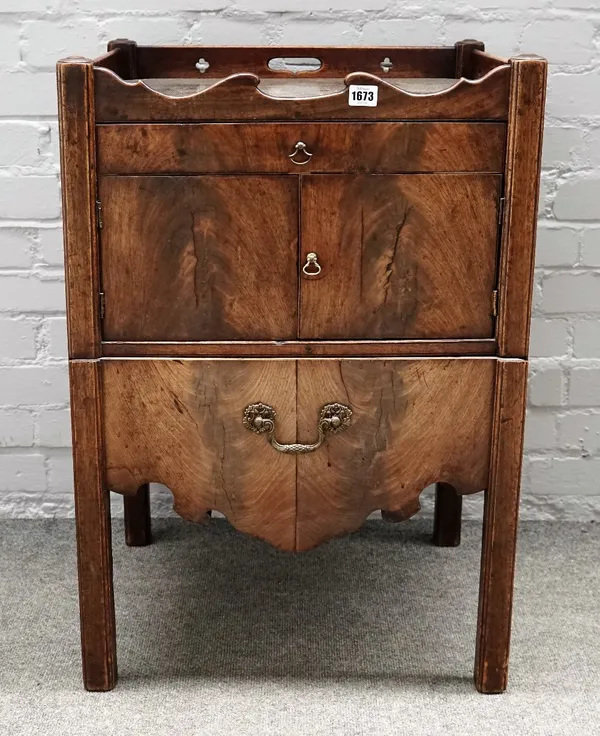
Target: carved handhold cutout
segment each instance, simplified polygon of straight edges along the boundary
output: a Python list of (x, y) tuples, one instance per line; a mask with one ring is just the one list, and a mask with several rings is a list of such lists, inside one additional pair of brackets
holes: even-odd
[(271, 71), (284, 72), (295, 74), (311, 72), (316, 72), (321, 69), (322, 63), (320, 59), (313, 57), (274, 57), (268, 61), (268, 67)]

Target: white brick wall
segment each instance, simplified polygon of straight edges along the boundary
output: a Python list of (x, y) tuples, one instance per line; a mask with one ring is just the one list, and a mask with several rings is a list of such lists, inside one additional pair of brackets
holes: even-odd
[(481, 0), (402, 3), (396, 0), (156, 0), (0, 0), (0, 515), (32, 515), (72, 514), (62, 251), (60, 220), (54, 62), (66, 54), (95, 55), (111, 37), (129, 36), (146, 43), (282, 43), (447, 44), (466, 37), (482, 39), (493, 54), (536, 53), (548, 56), (551, 64), (532, 337), (532, 363), (524, 474), (524, 505), (531, 515), (587, 517), (600, 514), (600, 50), (600, 6), (593, 0)]

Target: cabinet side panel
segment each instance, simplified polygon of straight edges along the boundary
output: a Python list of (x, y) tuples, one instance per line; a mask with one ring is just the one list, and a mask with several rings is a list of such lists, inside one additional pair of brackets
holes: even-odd
[(67, 59), (57, 64), (63, 219), (64, 231), (67, 313), (69, 340), (69, 355), (73, 358), (91, 358), (100, 356), (98, 253), (97, 248), (94, 95), (93, 63), (80, 59)]
[(528, 353), (538, 205), (547, 63), (544, 59), (536, 58), (517, 58), (511, 60), (511, 82), (505, 184), (505, 210), (504, 214), (500, 264), (498, 337), (499, 355), (507, 357), (526, 357)]

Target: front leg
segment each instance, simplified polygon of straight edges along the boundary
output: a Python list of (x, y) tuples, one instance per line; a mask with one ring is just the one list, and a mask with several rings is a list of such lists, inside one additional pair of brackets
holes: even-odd
[(116, 646), (109, 493), (104, 486), (103, 470), (104, 454), (101, 426), (99, 364), (96, 360), (70, 361), (71, 410), (72, 422), (79, 593), (84, 686), (90, 691), (104, 691), (113, 689), (117, 680)]
[(475, 685), (481, 693), (502, 693), (507, 685), (515, 559), (523, 437), (527, 372), (527, 362), (523, 360), (500, 360), (498, 364), (489, 486), (485, 494), (481, 573), (475, 670)]

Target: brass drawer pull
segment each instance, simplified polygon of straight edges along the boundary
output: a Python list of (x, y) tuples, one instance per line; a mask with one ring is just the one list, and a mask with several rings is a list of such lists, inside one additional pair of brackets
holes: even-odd
[(321, 266), (318, 262), (318, 257), (316, 253), (312, 252), (307, 254), (306, 258), (306, 262), (303, 266), (302, 271), (306, 276), (318, 276), (322, 270)]
[(267, 433), (267, 438), (270, 443), (277, 451), (285, 453), (302, 454), (313, 452), (319, 448), (324, 441), (327, 433), (335, 434), (343, 431), (349, 427), (353, 411), (347, 406), (337, 403), (326, 404), (321, 410), (318, 426), (318, 438), (316, 442), (311, 444), (280, 444), (275, 437), (275, 423), (276, 413), (272, 406), (257, 402), (246, 407), (243, 418), (243, 424), (249, 430), (258, 434)]
[[(294, 150), (288, 156), (294, 164), (299, 165), (304, 165), (308, 164), (313, 155), (313, 154), (308, 151), (304, 142), (300, 141), (295, 144)], [(296, 160), (295, 156), (302, 156), (302, 154), (305, 158), (305, 160)]]

